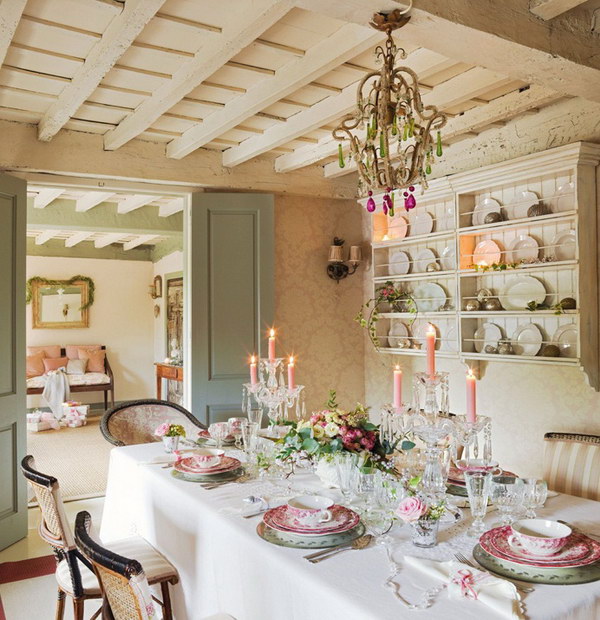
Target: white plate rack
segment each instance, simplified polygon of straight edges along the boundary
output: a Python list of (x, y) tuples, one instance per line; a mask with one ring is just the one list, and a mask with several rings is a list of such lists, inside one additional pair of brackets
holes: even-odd
[(437, 334), (436, 347), (438, 354), (447, 357), (458, 357), (458, 343), (456, 319), (455, 313), (447, 312), (439, 313), (419, 313), (418, 318), (408, 315), (382, 314), (377, 326), (377, 334), (381, 347), (389, 352), (410, 355), (420, 355), (425, 353), (425, 345), (423, 336), (428, 324), (434, 325)]
[[(418, 274), (410, 276), (392, 277), (385, 280), (392, 282), (396, 288), (410, 295), (417, 307), (419, 316), (423, 314), (435, 314), (446, 311), (456, 312), (457, 305), (456, 288), (456, 272), (447, 273), (435, 272), (428, 274)], [(382, 286), (381, 282), (377, 281), (373, 283), (375, 291)], [(394, 313), (393, 308), (389, 311)]]

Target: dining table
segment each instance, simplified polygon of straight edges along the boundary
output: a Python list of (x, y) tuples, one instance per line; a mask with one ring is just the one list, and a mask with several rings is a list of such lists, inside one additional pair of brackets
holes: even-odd
[[(458, 551), (472, 560), (471, 552), (477, 540), (468, 536), (466, 531), (471, 519), (468, 509), (463, 509), (463, 519), (440, 524), (439, 544), (430, 549), (420, 549), (411, 544), (411, 526), (396, 523), (386, 539), (396, 568), (393, 580), (403, 601), (386, 584), (391, 568), (385, 545), (377, 540), (365, 549), (347, 551), (314, 565), (303, 558), (311, 551), (273, 545), (257, 535), (261, 514), (244, 519), (245, 497), (263, 496), (271, 503), (278, 497), (280, 503), (296, 494), (318, 493), (342, 502), (339, 490), (326, 488), (311, 470), (299, 470), (287, 479), (258, 479), (224, 485), (210, 490), (197, 483), (175, 478), (171, 467), (158, 463), (165, 454), (161, 442), (113, 448), (111, 453), (107, 489), (100, 532), (102, 541), (116, 540), (135, 534), (143, 536), (177, 568), (180, 580), (170, 591), (176, 620), (200, 620), (218, 612), (229, 614), (237, 620), (394, 620), (405, 618), (480, 620), (500, 617), (477, 599), (450, 599), (445, 591), (438, 594), (429, 608), (419, 611), (409, 609), (405, 603), (418, 601), (425, 589), (435, 586), (437, 582), (403, 561), (406, 556), (450, 561)], [(524, 617), (534, 620), (590, 620), (600, 617), (600, 581), (577, 585), (530, 584), (534, 591), (522, 595)], [(592, 535), (600, 536), (600, 502), (562, 494), (548, 498), (538, 516), (563, 520)], [(498, 520), (498, 511), (491, 510), (485, 518), (491, 528)]]

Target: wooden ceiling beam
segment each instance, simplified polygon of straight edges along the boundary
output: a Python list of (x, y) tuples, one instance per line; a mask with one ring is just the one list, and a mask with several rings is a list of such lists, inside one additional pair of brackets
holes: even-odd
[(44, 245), (48, 241), (53, 238), (54, 238), (60, 234), (60, 230), (46, 230), (39, 234), (35, 236), (35, 245)]
[(533, 0), (530, 4), (530, 12), (544, 20), (550, 20), (586, 2), (588, 0)]
[(69, 248), (74, 247), (80, 243), (90, 238), (94, 233), (93, 231), (83, 231), (81, 232), (77, 232), (69, 236), (65, 241), (65, 247)]
[(38, 138), (43, 141), (49, 141), (67, 122), (97, 87), (108, 72), (113, 67), (146, 25), (154, 16), (166, 0), (128, 0), (122, 12), (111, 21), (102, 37), (94, 46), (68, 86), (64, 88), (57, 100), (47, 111), (38, 125)]
[(114, 192), (88, 192), (80, 198), (76, 199), (76, 205), (75, 210), (78, 212), (85, 212), (106, 201), (115, 195)]
[(250, 44), (262, 33), (282, 18), (290, 9), (292, 4), (286, 0), (259, 0), (249, 5), (245, 4), (231, 19), (220, 36), (212, 38), (198, 51), (193, 59), (185, 63), (175, 73), (170, 80), (156, 89), (148, 99), (140, 104), (135, 112), (125, 118), (115, 129), (104, 135), (104, 146), (106, 150), (115, 150), (149, 128), (165, 112), (169, 110), (180, 101), (184, 100), (187, 94)]
[(175, 198), (166, 203), (159, 205), (159, 211), (158, 215), (161, 217), (168, 217), (178, 212), (183, 211), (184, 207), (184, 198)]
[(117, 212), (120, 214), (125, 214), (140, 208), (151, 203), (160, 198), (160, 196), (141, 194), (131, 194), (120, 200), (119, 199)]
[(158, 235), (153, 235), (147, 234), (149, 235), (141, 235), (123, 244), (123, 250), (128, 251), (137, 247), (141, 245), (145, 244), (158, 238)]
[(114, 243), (116, 243), (125, 235), (122, 233), (108, 233), (99, 238), (94, 240), (94, 247), (98, 249), (106, 247)]
[(27, 0), (11, 0), (9, 1), (0, 3), (0, 65), (3, 63), (17, 27), (22, 16)]
[(64, 189), (50, 187), (52, 188), (43, 188), (39, 189), (37, 194), (34, 199), (34, 207), (37, 209), (43, 209), (62, 194), (64, 193)]

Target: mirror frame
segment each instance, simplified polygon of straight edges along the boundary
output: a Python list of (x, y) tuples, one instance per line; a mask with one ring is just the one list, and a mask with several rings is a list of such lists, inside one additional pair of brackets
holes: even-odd
[[(32, 328), (37, 329), (64, 329), (85, 328), (89, 327), (89, 308), (84, 308), (81, 312), (81, 321), (72, 321), (67, 323), (61, 322), (44, 322), (41, 318), (41, 296), (40, 292), (42, 288), (47, 288), (48, 284), (33, 281), (32, 284)], [(81, 298), (83, 307), (87, 304), (89, 296), (88, 282), (82, 280), (68, 281), (59, 281), (66, 286), (78, 286), (81, 290)]]

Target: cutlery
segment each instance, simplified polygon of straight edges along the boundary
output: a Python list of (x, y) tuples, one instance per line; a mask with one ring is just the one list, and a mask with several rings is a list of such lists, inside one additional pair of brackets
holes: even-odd
[(323, 550), (314, 554), (310, 554), (303, 557), (312, 563), (318, 563), (323, 560), (327, 559), (339, 553), (349, 550), (360, 550), (366, 548), (371, 543), (373, 536), (369, 534), (366, 534), (355, 539), (349, 543), (328, 549)]
[(243, 475), (235, 479), (218, 482), (213, 482), (201, 483), (201, 487), (204, 489), (210, 490), (234, 483), (242, 483), (250, 479), (250, 475)]
[[(461, 553), (455, 553), (455, 557), (458, 561), (471, 567), (472, 568), (479, 570), (488, 574), (492, 574), (487, 570), (483, 569), (467, 558)], [(524, 593), (530, 593), (534, 591), (534, 587), (526, 586), (522, 585), (514, 580), (502, 576), (501, 578), (505, 579), (510, 582), (514, 584), (519, 592)]]

